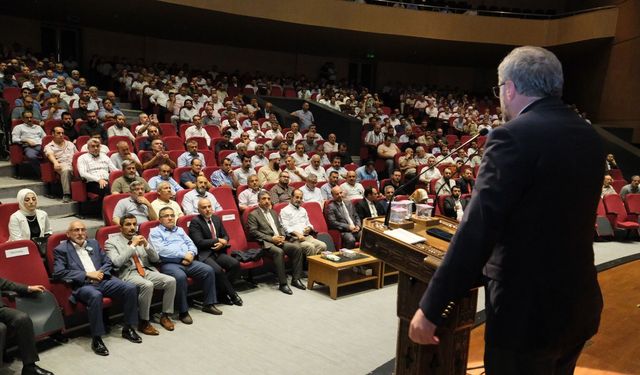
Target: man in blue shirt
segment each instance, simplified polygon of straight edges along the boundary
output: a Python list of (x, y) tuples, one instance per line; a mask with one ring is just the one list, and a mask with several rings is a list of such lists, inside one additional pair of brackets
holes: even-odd
[(238, 185), (236, 177), (232, 170), (231, 164), (231, 160), (229, 158), (225, 158), (220, 169), (213, 172), (210, 177), (211, 182), (214, 187), (225, 186), (235, 189)]
[(187, 276), (200, 280), (203, 288), (204, 300), (202, 311), (215, 315), (222, 315), (221, 311), (214, 306), (217, 301), (214, 270), (208, 265), (196, 260), (195, 256), (199, 253), (195, 245), (182, 228), (175, 226), (176, 218), (173, 209), (166, 207), (159, 211), (160, 225), (152, 229), (149, 236), (149, 242), (158, 253), (162, 264), (162, 272), (176, 278), (176, 304), (179, 314), (179, 319), (185, 324), (192, 324), (193, 321), (188, 311), (187, 294)]
[(375, 169), (375, 164), (371, 159), (364, 164), (356, 169), (357, 182), (361, 182), (364, 180), (378, 180), (377, 172)]
[(172, 194), (175, 195), (179, 191), (184, 189), (175, 181), (171, 175), (172, 173), (172, 169), (170, 165), (164, 163), (159, 166), (159, 175), (153, 177), (149, 180), (148, 184), (152, 191), (157, 191), (158, 187), (161, 182), (167, 182), (171, 185)]

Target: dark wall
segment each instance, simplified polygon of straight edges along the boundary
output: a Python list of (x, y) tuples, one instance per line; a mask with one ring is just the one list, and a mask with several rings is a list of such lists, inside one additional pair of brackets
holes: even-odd
[[(337, 111), (312, 102), (308, 102), (318, 128), (319, 133), (325, 138), (331, 133), (335, 133), (339, 142), (347, 143), (349, 152), (353, 155), (358, 155), (360, 147), (360, 134), (362, 125), (361, 121)], [(273, 97), (263, 96), (261, 100), (271, 102), (278, 109), (282, 110), (283, 127), (288, 127), (293, 122), (297, 121), (290, 113), (301, 108), (305, 100), (295, 98)]]

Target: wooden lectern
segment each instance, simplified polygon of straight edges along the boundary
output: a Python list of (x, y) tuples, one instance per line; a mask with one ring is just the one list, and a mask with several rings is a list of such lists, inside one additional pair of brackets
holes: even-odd
[(437, 334), (440, 339), (440, 344), (436, 346), (417, 345), (408, 338), (409, 324), (418, 306), (420, 299), (437, 268), (441, 263), (450, 243), (426, 234), (427, 228), (438, 228), (454, 234), (457, 229), (457, 222), (444, 217), (437, 217), (438, 223), (432, 223), (416, 222), (414, 228), (408, 230), (425, 238), (427, 242), (413, 245), (398, 240), (383, 233), (388, 229), (383, 224), (385, 218), (369, 218), (364, 220), (360, 247), (362, 251), (378, 258), (399, 271), (397, 307), (397, 314), (399, 318), (395, 371), (396, 375), (413, 374), (466, 375), (470, 332), (475, 320), (477, 296), (477, 289), (470, 290), (468, 294), (455, 304), (450, 313), (446, 325), (438, 328)]

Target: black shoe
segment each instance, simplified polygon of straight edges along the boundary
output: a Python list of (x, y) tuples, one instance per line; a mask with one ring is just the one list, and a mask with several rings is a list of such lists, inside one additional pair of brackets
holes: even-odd
[(302, 290), (306, 290), (306, 286), (298, 279), (293, 279), (291, 283), (291, 285), (297, 288)]
[(208, 305), (202, 308), (202, 310), (203, 312), (215, 315), (222, 315), (223, 313), (222, 311), (217, 308), (213, 305)]
[(109, 352), (102, 340), (101, 337), (97, 336), (92, 339), (92, 342), (91, 347), (95, 354), (97, 354), (103, 356), (108, 356)]
[(243, 305), (243, 301), (240, 296), (236, 293), (234, 293), (234, 294), (230, 296), (231, 301), (234, 305), (238, 306), (242, 306)]
[(137, 334), (133, 328), (127, 326), (122, 329), (122, 337), (128, 340), (133, 343), (142, 343), (142, 338)]
[(294, 294), (293, 293), (289, 286), (286, 284), (282, 284), (281, 286), (280, 284), (279, 290), (284, 293), (290, 295)]
[(232, 305), (234, 304), (232, 299), (229, 296), (222, 294), (218, 298), (218, 302), (222, 304), (228, 305)]
[(187, 312), (185, 313), (180, 313), (179, 316), (179, 320), (183, 323), (189, 325), (193, 323), (193, 321), (189, 313)]
[(44, 369), (34, 364), (32, 365), (24, 366), (22, 370), (22, 375), (54, 375), (53, 372)]

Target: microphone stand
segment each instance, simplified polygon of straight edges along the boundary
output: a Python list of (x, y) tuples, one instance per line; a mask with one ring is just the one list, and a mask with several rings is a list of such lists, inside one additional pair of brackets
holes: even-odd
[(457, 152), (461, 149), (475, 140), (479, 137), (488, 134), (488, 130), (483, 128), (480, 132), (453, 150), (449, 152), (446, 156), (437, 162), (430, 168), (426, 168), (418, 174), (402, 185), (396, 190), (394, 192), (388, 201), (388, 206), (387, 211), (385, 215), (384, 226), (389, 228), (389, 224), (391, 209), (391, 204), (400, 191), (416, 181), (428, 170), (432, 169), (436, 167), (443, 161), (448, 157)]

